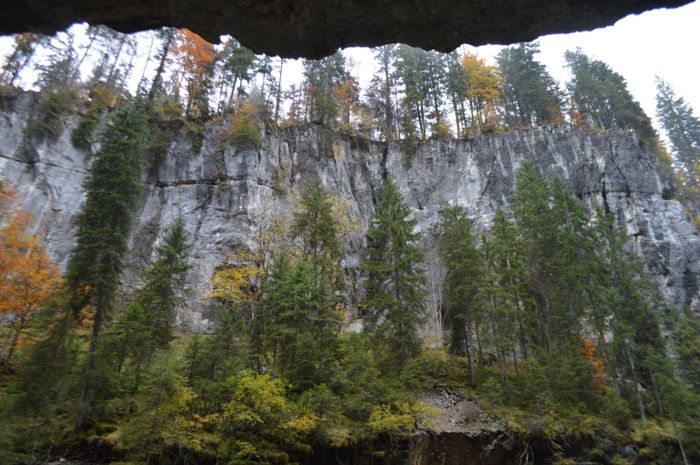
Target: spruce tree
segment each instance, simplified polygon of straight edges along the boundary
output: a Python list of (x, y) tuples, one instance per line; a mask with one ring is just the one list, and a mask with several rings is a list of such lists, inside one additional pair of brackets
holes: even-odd
[(673, 153), (683, 173), (683, 182), (689, 187), (694, 188), (700, 185), (698, 173), (698, 163), (700, 163), (700, 119), (694, 115), (693, 110), (687, 102), (681, 97), (677, 97), (668, 83), (657, 77), (656, 83), (657, 87), (656, 104), (657, 116), (667, 134), (673, 149)]
[(561, 108), (561, 93), (556, 82), (547, 71), (544, 65), (535, 60), (535, 56), (539, 51), (538, 43), (524, 43), (502, 49), (497, 56), (496, 60), (501, 74), (504, 80), (503, 93), (505, 116), (505, 123), (511, 126), (528, 126), (559, 121), (562, 119)]
[(493, 336), (499, 338), (503, 347), (511, 345), (514, 358), (514, 364), (517, 368), (518, 361), (516, 356), (515, 347), (519, 345), (521, 359), (527, 358), (532, 340), (533, 314), (533, 303), (532, 291), (528, 278), (528, 272), (523, 241), (515, 224), (508, 220), (503, 210), (499, 208), (495, 214), (492, 235), (488, 241), (491, 259), (492, 275), (496, 280), (491, 281), (499, 295), (500, 302), (505, 308), (498, 310), (504, 310), (503, 314), (509, 321), (499, 327), (501, 333)]
[(268, 345), (272, 350), (271, 356), (275, 369), (298, 389), (304, 389), (330, 381), (331, 367), (337, 347), (337, 336), (340, 320), (336, 307), (337, 301), (327, 276), (316, 271), (311, 263), (302, 257), (291, 264), (284, 255), (280, 255), (278, 264), (273, 264), (274, 278), (267, 282), (263, 303), (268, 312), (267, 335)]
[(142, 369), (148, 365), (156, 351), (169, 349), (172, 340), (176, 309), (181, 302), (185, 275), (189, 267), (187, 260), (187, 238), (182, 219), (178, 218), (171, 226), (162, 243), (157, 248), (155, 261), (146, 268), (141, 276), (143, 283), (136, 293), (135, 302), (130, 305), (119, 315), (114, 323), (107, 331), (106, 338), (110, 341), (105, 349), (111, 352), (110, 357), (116, 357), (117, 372), (121, 371), (125, 361), (129, 359), (133, 362), (137, 384)]
[(171, 226), (162, 243), (156, 249), (156, 259), (142, 274), (143, 285), (137, 293), (137, 301), (146, 311), (149, 316), (150, 336), (158, 349), (167, 349), (173, 337), (173, 328), (175, 321), (175, 313), (182, 300), (182, 293), (184, 289), (186, 273), (190, 267), (187, 261), (188, 249), (187, 236), (182, 218), (178, 218)]
[(471, 222), (459, 207), (450, 207), (440, 211), (439, 236), (438, 248), (446, 270), (444, 289), (444, 299), (448, 322), (451, 332), (450, 351), (457, 354), (466, 354), (469, 362), (471, 380), (474, 381), (474, 369), (473, 356), (475, 348), (472, 339), (472, 334), (474, 330), (474, 320), (481, 307), (476, 299), (481, 282), (482, 263), (473, 233)]
[(97, 152), (85, 185), (86, 201), (76, 219), (76, 243), (67, 267), (66, 276), (66, 289), (69, 296), (69, 306), (77, 313), (88, 305), (94, 309), (92, 331), (78, 408), (78, 426), (81, 427), (90, 407), (93, 370), (95, 366), (95, 354), (98, 350), (102, 328), (107, 319), (113, 304), (123, 264), (123, 257), (127, 250), (127, 239), (132, 226), (134, 210), (141, 193), (141, 177), (145, 164), (143, 150), (147, 134), (147, 123), (143, 113), (132, 107), (125, 107), (116, 113), (101, 138), (101, 149)]
[(333, 272), (340, 259), (341, 248), (337, 221), (334, 216), (333, 207), (330, 195), (326, 191), (317, 177), (304, 189), (300, 202), (300, 208), (294, 215), (292, 229), (292, 236), (301, 240), (304, 252), (317, 271), (326, 273)]
[(641, 107), (628, 90), (626, 81), (621, 75), (615, 72), (604, 62), (590, 58), (579, 49), (575, 51), (566, 51), (565, 59), (573, 77), (568, 84), (568, 89), (579, 111), (588, 123), (606, 129), (633, 129), (642, 141), (654, 145), (657, 141), (657, 136), (650, 119), (644, 112)]
[(367, 311), (366, 322), (366, 330), (371, 333), (379, 345), (386, 350), (386, 362), (394, 368), (401, 368), (419, 351), (420, 345), (418, 330), (423, 317), (424, 299), (422, 287), (424, 280), (422, 268), (423, 254), (418, 245), (421, 235), (414, 231), (416, 221), (410, 218), (411, 212), (409, 208), (404, 202), (395, 184), (391, 179), (386, 179), (381, 192), (381, 196), (367, 233), (367, 251), (361, 266), (367, 275), (365, 284), (367, 293), (365, 303)]

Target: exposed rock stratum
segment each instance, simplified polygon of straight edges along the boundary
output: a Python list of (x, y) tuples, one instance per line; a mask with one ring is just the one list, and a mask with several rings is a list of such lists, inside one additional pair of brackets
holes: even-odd
[[(577, 197), (590, 206), (596, 203), (611, 211), (630, 234), (630, 246), (645, 258), (650, 275), (655, 279), (667, 304), (687, 305), (697, 298), (700, 281), (700, 238), (682, 204), (674, 198), (673, 184), (663, 176), (656, 153), (643, 145), (633, 133), (620, 131), (590, 131), (566, 124), (554, 125), (483, 136), (470, 140), (431, 140), (421, 145), (410, 163), (398, 144), (376, 142), (340, 135), (316, 125), (305, 125), (267, 133), (260, 148), (219, 143), (221, 125), (207, 125), (201, 149), (194, 150), (192, 137), (183, 128), (170, 144), (166, 159), (149, 173), (131, 239), (132, 249), (125, 280), (134, 286), (138, 270), (152, 258), (155, 244), (177, 216), (182, 215), (192, 244), (188, 303), (179, 311), (178, 320), (183, 329), (206, 330), (212, 324), (216, 306), (207, 296), (211, 275), (236, 251), (257, 250), (263, 231), (274, 222), (288, 222), (302, 184), (317, 176), (343, 202), (351, 225), (342, 263), (349, 276), (351, 304), (362, 297), (359, 263), (368, 221), (373, 212), (376, 195), (385, 176), (393, 177), (414, 213), (431, 260), (432, 229), (443, 205), (461, 205), (481, 231), (488, 230), (498, 205), (509, 211), (517, 167), (525, 160), (535, 163), (546, 176), (560, 176)], [(49, 254), (64, 267), (74, 242), (72, 221), (84, 200), (82, 187), (90, 161), (89, 154), (72, 146), (69, 133), (77, 124), (78, 116), (66, 116), (64, 133), (53, 143), (26, 136), (25, 125), (37, 109), (38, 99), (31, 94), (0, 98), (0, 178), (14, 186), (36, 218), (35, 230), (46, 242)], [(435, 272), (427, 293), (432, 306), (441, 275)]]

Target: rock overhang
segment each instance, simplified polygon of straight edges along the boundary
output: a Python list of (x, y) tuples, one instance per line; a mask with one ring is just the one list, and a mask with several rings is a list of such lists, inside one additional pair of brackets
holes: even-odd
[(351, 46), (373, 46), (391, 43), (404, 43), (426, 49), (450, 51), (462, 44), (481, 45), (491, 43), (506, 44), (532, 40), (544, 34), (571, 32), (610, 25), (624, 16), (656, 8), (681, 6), (691, 2), (687, 0), (374, 0), (171, 0), (164, 2), (160, 0), (32, 0), (26, 1), (0, 0), (0, 34), (30, 31), (50, 34), (79, 21), (106, 25), (125, 33), (167, 26), (187, 28), (211, 41), (217, 41), (221, 35), (231, 34), (255, 52), (286, 57), (319, 58), (332, 53), (339, 48)]

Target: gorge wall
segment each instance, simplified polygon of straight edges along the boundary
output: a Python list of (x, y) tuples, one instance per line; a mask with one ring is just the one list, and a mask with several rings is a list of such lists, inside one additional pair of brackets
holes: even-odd
[[(657, 156), (628, 131), (596, 132), (562, 124), (481, 136), (471, 140), (432, 140), (420, 145), (410, 161), (397, 143), (388, 144), (340, 135), (315, 125), (303, 125), (265, 134), (261, 148), (220, 143), (221, 123), (206, 126), (201, 150), (184, 128), (170, 143), (166, 158), (149, 172), (133, 232), (125, 279), (132, 286), (137, 283), (138, 272), (152, 257), (156, 243), (175, 218), (182, 215), (192, 245), (187, 304), (179, 311), (178, 320), (182, 329), (207, 330), (213, 322), (217, 306), (208, 296), (210, 279), (217, 267), (226, 265), (234, 252), (258, 249), (268, 232), (291, 218), (301, 186), (316, 176), (343, 203), (348, 234), (342, 263), (349, 276), (351, 304), (361, 298), (359, 263), (366, 229), (384, 176), (393, 177), (414, 213), (428, 250), (429, 305), (437, 305), (440, 276), (431, 245), (434, 240), (431, 231), (438, 219), (441, 206), (460, 205), (474, 221), (479, 231), (487, 230), (498, 205), (508, 212), (518, 166), (524, 159), (536, 164), (546, 176), (559, 176), (586, 205), (600, 204), (613, 213), (630, 235), (632, 247), (643, 256), (667, 303), (680, 306), (695, 302), (700, 286), (700, 238), (682, 204), (674, 198), (674, 186), (662, 173)], [(49, 254), (64, 267), (74, 242), (72, 221), (83, 203), (82, 185), (90, 162), (90, 154), (71, 145), (71, 133), (80, 116), (66, 115), (62, 134), (53, 142), (28, 136), (24, 128), (38, 108), (38, 98), (31, 93), (0, 97), (0, 178), (18, 191), (25, 205), (35, 216), (35, 230), (45, 241)]]

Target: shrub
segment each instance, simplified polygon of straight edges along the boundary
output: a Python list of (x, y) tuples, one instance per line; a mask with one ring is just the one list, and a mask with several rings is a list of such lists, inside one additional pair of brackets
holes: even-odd
[(447, 123), (443, 119), (438, 119), (431, 127), (431, 139), (452, 139), (452, 133)]
[(65, 89), (47, 94), (41, 102), (38, 113), (38, 117), (29, 122), (27, 126), (27, 133), (36, 137), (44, 137), (55, 141), (60, 135), (63, 130), (63, 124), (62, 117), (75, 103), (77, 99), (76, 93), (71, 89)]
[(262, 132), (260, 126), (260, 117), (258, 107), (249, 102), (240, 107), (232, 117), (230, 132), (230, 142), (237, 145), (245, 145), (249, 144), (258, 147), (262, 144)]
[(406, 367), (403, 373), (404, 380), (408, 386), (414, 387), (420, 389), (427, 389), (439, 386), (448, 387), (463, 387), (465, 379), (465, 373), (466, 369), (464, 359), (456, 356), (451, 355), (443, 350), (435, 349), (429, 349), (424, 351), (409, 363)]
[(92, 92), (91, 101), (87, 112), (81, 119), (78, 126), (74, 130), (71, 137), (73, 145), (78, 148), (89, 149), (94, 141), (95, 130), (99, 123), (105, 110), (115, 105), (116, 96), (113, 90), (105, 87), (98, 87)]

